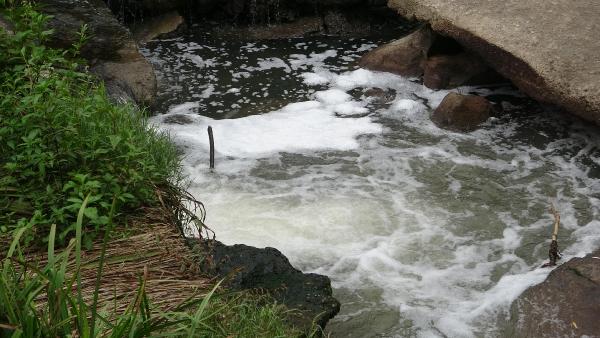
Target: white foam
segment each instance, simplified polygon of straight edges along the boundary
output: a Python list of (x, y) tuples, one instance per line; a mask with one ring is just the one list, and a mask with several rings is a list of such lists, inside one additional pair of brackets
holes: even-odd
[[(205, 151), (208, 145), (207, 136), (198, 130), (205, 130), (208, 125), (212, 126), (215, 136), (216, 152), (221, 155), (241, 158), (263, 156), (281, 151), (296, 152), (323, 150), (350, 150), (358, 147), (357, 136), (364, 134), (380, 133), (383, 129), (368, 118), (336, 118), (334, 112), (319, 102), (309, 101), (289, 105), (278, 111), (236, 119), (217, 120), (192, 114), (186, 115), (195, 123), (186, 125), (162, 125), (162, 128), (170, 131), (176, 141), (198, 151)], [(196, 107), (188, 103), (175, 107), (177, 113), (181, 114), (186, 107)], [(158, 123), (169, 114), (153, 119)]]

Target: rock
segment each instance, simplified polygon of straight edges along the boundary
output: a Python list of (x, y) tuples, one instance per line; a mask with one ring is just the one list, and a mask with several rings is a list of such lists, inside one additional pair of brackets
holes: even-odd
[(479, 54), (488, 64), (504, 77), (509, 79), (521, 90), (536, 100), (557, 105), (572, 113), (600, 125), (600, 62), (597, 62), (600, 49), (600, 20), (600, 2), (589, 1), (582, 5), (566, 0), (545, 1), (542, 6), (537, 0), (478, 1), (464, 0), (390, 0), (387, 5), (406, 17), (428, 22), (435, 31), (454, 39), (467, 49)]
[(48, 25), (54, 32), (49, 43), (53, 47), (68, 49), (79, 40), (78, 33), (83, 25), (87, 25), (87, 40), (80, 51), (82, 56), (88, 60), (99, 59), (110, 60), (118, 57), (118, 51), (131, 43), (131, 35), (127, 29), (121, 25), (108, 8), (101, 0), (37, 0), (42, 5), (41, 10), (45, 13), (53, 16)]
[(177, 11), (172, 11), (156, 17), (152, 17), (139, 24), (132, 26), (132, 34), (137, 43), (142, 44), (154, 39), (161, 35), (173, 32), (179, 28), (184, 21)]
[(411, 34), (403, 38), (377, 48), (364, 55), (359, 61), (359, 65), (364, 68), (377, 71), (383, 71), (411, 77), (419, 76), (423, 74), (423, 65), (427, 57), (427, 52), (431, 46), (433, 41), (433, 33), (426, 25)]
[(395, 99), (396, 95), (396, 91), (393, 89), (389, 89), (385, 90), (377, 87), (367, 89), (364, 93), (364, 95), (369, 98), (372, 103), (379, 104), (389, 104)]
[(53, 16), (48, 25), (55, 30), (49, 43), (52, 47), (63, 48), (69, 48), (79, 40), (78, 33), (82, 25), (87, 25), (88, 38), (81, 50), (81, 55), (90, 62), (91, 70), (104, 80), (108, 93), (117, 101), (132, 101), (144, 105), (150, 105), (154, 100), (156, 93), (156, 79), (152, 66), (141, 54), (129, 31), (119, 23), (105, 4), (100, 0), (39, 0), (42, 11)]
[(204, 268), (209, 272), (221, 277), (231, 277), (228, 282), (231, 288), (240, 290), (251, 289), (261, 289), (268, 292), (279, 302), (296, 311), (291, 311), (288, 316), (289, 321), (295, 326), (305, 332), (309, 332), (314, 322), (323, 329), (327, 322), (340, 311), (340, 303), (333, 297), (329, 277), (311, 273), (306, 274), (294, 268), (283, 254), (274, 248), (268, 248), (260, 249), (244, 245), (227, 246), (217, 241), (208, 241), (208, 247), (212, 256), (212, 265)]
[(542, 338), (559, 337), (600, 337), (600, 249), (582, 258), (574, 258), (558, 267), (551, 272), (545, 281), (528, 289), (512, 304), (511, 315), (510, 336), (527, 338), (528, 337)]
[[(100, 76), (104, 81), (109, 95), (117, 102), (132, 102), (147, 106), (150, 106), (154, 101), (157, 90), (157, 83), (153, 67), (139, 52), (136, 47), (135, 49), (127, 49), (121, 50), (122, 56), (117, 60), (100, 60), (91, 67), (92, 72)], [(132, 53), (127, 56), (127, 52)]]
[(424, 64), (424, 73), (423, 82), (426, 87), (433, 89), (444, 89), (453, 88), (467, 84), (470, 84), (470, 81), (484, 74), (488, 69), (487, 65), (477, 55), (466, 52), (454, 55), (440, 55), (429, 57)]
[(467, 132), (475, 130), (479, 124), (483, 123), (490, 117), (492, 108), (491, 103), (482, 97), (471, 95), (463, 95), (451, 92), (447, 95), (433, 113), (431, 119), (438, 127), (455, 131), (463, 132)]

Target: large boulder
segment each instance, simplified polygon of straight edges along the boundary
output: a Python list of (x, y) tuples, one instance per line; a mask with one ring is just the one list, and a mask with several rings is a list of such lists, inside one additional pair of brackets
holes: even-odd
[(81, 50), (81, 55), (90, 62), (91, 70), (104, 80), (109, 93), (113, 98), (119, 101), (131, 101), (144, 105), (150, 105), (156, 94), (156, 79), (152, 66), (141, 54), (128, 29), (121, 25), (102, 0), (38, 0), (43, 12), (53, 16), (48, 25), (54, 32), (49, 43), (52, 47), (63, 48), (68, 48), (79, 41), (78, 33), (83, 25), (87, 25), (87, 39)]
[(488, 68), (481, 58), (474, 54), (465, 52), (454, 55), (442, 55), (432, 56), (427, 59), (424, 65), (424, 71), (423, 84), (429, 88), (436, 89), (445, 89), (458, 87), (467, 84), (481, 76), (487, 72)]
[(228, 286), (237, 290), (256, 289), (266, 291), (279, 302), (294, 310), (288, 313), (288, 319), (296, 327), (305, 332), (309, 332), (315, 323), (323, 329), (327, 322), (340, 311), (340, 303), (333, 297), (329, 277), (310, 273), (306, 274), (294, 268), (280, 251), (273, 248), (260, 249), (244, 245), (227, 246), (217, 241), (208, 241), (206, 246), (211, 256), (210, 264), (204, 267), (205, 271), (218, 276), (228, 278)]
[(563, 264), (550, 273), (545, 281), (526, 290), (513, 304), (511, 310), (511, 322), (509, 336), (527, 338), (580, 337), (600, 337), (600, 249), (582, 258), (575, 258)]
[(447, 95), (433, 113), (431, 119), (438, 127), (460, 132), (467, 132), (475, 130), (480, 124), (484, 122), (490, 117), (492, 110), (492, 106), (490, 102), (483, 97), (472, 95), (464, 95), (452, 92)]
[(412, 77), (421, 76), (423, 73), (423, 67), (426, 60), (428, 51), (432, 44), (434, 38), (433, 33), (429, 27), (423, 26), (422, 28), (403, 38), (377, 48), (366, 54), (360, 59), (359, 64), (361, 67), (372, 70), (389, 72), (404, 76)]
[(541, 2), (537, 0), (509, 0), (503, 1), (481, 0), (389, 0), (388, 6), (404, 16), (428, 22), (435, 31), (454, 39), (467, 49), (477, 53), (493, 68), (504, 77), (509, 79), (521, 90), (536, 100), (557, 105), (572, 113), (600, 125), (600, 63), (597, 58), (600, 48), (600, 19), (600, 1), (574, 2), (570, 0), (555, 0)]

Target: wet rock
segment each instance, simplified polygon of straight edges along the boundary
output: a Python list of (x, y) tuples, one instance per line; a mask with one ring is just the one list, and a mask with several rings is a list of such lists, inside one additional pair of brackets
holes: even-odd
[(178, 14), (175, 10), (162, 15), (150, 18), (141, 23), (132, 26), (132, 33), (134, 38), (139, 44), (143, 44), (160, 36), (177, 30), (184, 22), (183, 17)]
[(381, 88), (376, 87), (370, 88), (365, 91), (364, 95), (369, 98), (372, 103), (381, 104), (386, 104), (390, 103), (395, 99), (396, 95), (396, 91), (393, 89), (389, 89), (385, 90)]
[(468, 132), (477, 129), (478, 125), (484, 122), (490, 117), (492, 110), (492, 106), (489, 101), (482, 97), (471, 95), (463, 95), (456, 93), (449, 93), (433, 113), (431, 119), (438, 127), (455, 131), (464, 132)]
[(568, 0), (539, 1), (531, 0), (486, 1), (456, 0), (389, 0), (388, 6), (407, 18), (414, 18), (429, 23), (436, 32), (454, 39), (467, 49), (479, 54), (489, 65), (527, 94), (536, 100), (557, 105), (572, 113), (600, 125), (600, 64), (598, 60), (600, 25), (600, 2), (591, 1), (582, 6)]
[(472, 83), (473, 80), (479, 78), (488, 71), (488, 68), (481, 58), (474, 54), (466, 52), (454, 55), (440, 55), (429, 57), (424, 64), (424, 74), (423, 81), (425, 86), (432, 89), (444, 89), (453, 88)]
[(329, 278), (325, 276), (310, 273), (306, 274), (294, 268), (283, 254), (274, 248), (268, 248), (260, 249), (244, 245), (227, 246), (217, 241), (210, 241), (208, 246), (212, 256), (212, 265), (204, 268), (210, 273), (223, 277), (229, 276), (229, 286), (237, 290), (252, 289), (261, 289), (268, 292), (279, 302), (296, 311), (291, 311), (287, 317), (294, 326), (308, 333), (314, 323), (324, 328), (328, 321), (339, 312), (340, 304), (333, 296)]
[(557, 337), (600, 337), (600, 249), (582, 258), (575, 258), (563, 264), (550, 273), (545, 281), (526, 290), (513, 304), (511, 310), (511, 329), (510, 336), (527, 338), (528, 337), (544, 338)]
[(81, 55), (90, 62), (91, 70), (104, 80), (108, 92), (115, 101), (131, 101), (144, 105), (149, 105), (153, 102), (156, 92), (156, 79), (152, 66), (141, 54), (128, 29), (121, 25), (108, 8), (101, 0), (40, 0), (41, 7), (44, 12), (53, 16), (49, 23), (49, 28), (55, 29), (49, 44), (54, 47), (63, 48), (69, 48), (79, 40), (78, 33), (84, 23), (88, 28), (88, 39), (81, 49)]
[(424, 63), (427, 57), (427, 53), (433, 41), (433, 34), (429, 27), (424, 26), (411, 34), (403, 38), (377, 48), (363, 56), (359, 61), (359, 65), (364, 68), (377, 71), (382, 71), (394, 73), (400, 75), (413, 77), (422, 75)]

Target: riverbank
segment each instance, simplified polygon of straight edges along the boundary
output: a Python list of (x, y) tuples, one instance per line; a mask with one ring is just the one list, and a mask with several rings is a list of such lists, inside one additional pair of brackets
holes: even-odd
[(52, 32), (46, 30), (47, 17), (24, 5), (7, 4), (1, 11), (0, 50), (2, 108), (3, 116), (0, 126), (0, 183), (1, 219), (0, 238), (2, 261), (0, 291), (0, 327), (2, 334), (61, 336), (76, 333), (82, 336), (124, 335), (137, 334), (145, 336), (158, 332), (184, 336), (288, 336), (311, 335), (318, 330), (312, 327), (295, 328), (288, 320), (290, 310), (266, 295), (226, 292), (227, 278), (222, 284), (212, 275), (201, 272), (201, 265), (211, 258), (206, 252), (192, 249), (185, 237), (192, 233), (206, 238), (202, 205), (185, 193), (180, 167), (180, 155), (168, 137), (148, 125), (143, 111), (133, 105), (114, 104), (110, 101), (103, 85), (85, 71), (85, 63), (78, 57), (88, 37), (84, 28), (67, 50), (50, 48), (44, 45)]

